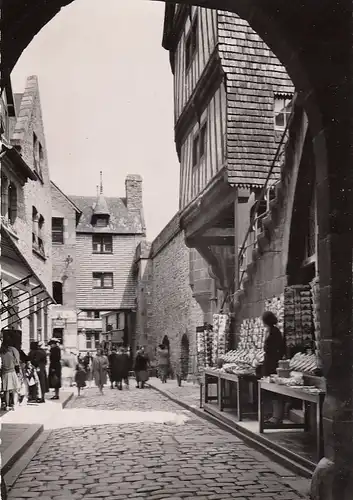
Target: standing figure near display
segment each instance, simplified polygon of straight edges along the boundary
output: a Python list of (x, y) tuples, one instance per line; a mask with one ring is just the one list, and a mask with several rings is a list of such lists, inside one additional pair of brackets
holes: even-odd
[(99, 388), (100, 394), (103, 394), (103, 388), (107, 381), (107, 375), (109, 367), (108, 357), (104, 355), (103, 349), (99, 348), (96, 355), (93, 359), (92, 366), (92, 371), (94, 380), (97, 387)]
[(10, 397), (12, 394), (13, 402), (11, 409), (14, 410), (17, 403), (17, 393), (19, 384), (17, 374), (20, 369), (20, 358), (19, 353), (17, 349), (11, 346), (7, 342), (3, 342), (0, 349), (1, 361), (1, 369), (2, 389), (5, 395), (6, 409), (7, 411), (10, 410)]
[(61, 359), (61, 351), (59, 345), (59, 341), (54, 338), (49, 343), (51, 346), (49, 358), (50, 362), (49, 367), (49, 387), (54, 389), (55, 393), (51, 400), (59, 400), (59, 393), (61, 386), (61, 376), (62, 372)]
[[(262, 319), (263, 323), (267, 330), (264, 346), (264, 356), (263, 371), (262, 375), (265, 377), (275, 374), (278, 366), (278, 362), (282, 359), (285, 354), (285, 347), (283, 337), (281, 332), (276, 325), (277, 325), (278, 321), (277, 317), (270, 311), (263, 312)], [(274, 396), (272, 401), (273, 405), (273, 416), (265, 423), (275, 425), (282, 423), (284, 414), (284, 404), (283, 399), (279, 396)]]
[(148, 380), (149, 376), (148, 375), (149, 359), (145, 352), (144, 347), (141, 347), (137, 353), (135, 360), (134, 370), (137, 384), (137, 388), (143, 389), (145, 384)]
[(93, 376), (92, 371), (93, 357), (91, 353), (89, 352), (84, 356), (83, 360), (83, 364), (86, 372), (86, 380), (88, 384), (88, 387), (92, 387), (93, 385)]
[(166, 383), (169, 369), (169, 352), (165, 345), (164, 344), (160, 344), (157, 352), (158, 360), (158, 374), (162, 382), (162, 383)]

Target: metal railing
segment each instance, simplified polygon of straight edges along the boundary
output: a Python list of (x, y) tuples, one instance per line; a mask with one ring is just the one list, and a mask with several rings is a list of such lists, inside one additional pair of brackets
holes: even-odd
[[(260, 204), (264, 201), (266, 196), (270, 194), (270, 190), (274, 189), (279, 180), (278, 180), (270, 185), (276, 166), (282, 168), (285, 160), (285, 150), (289, 133), (289, 127), (292, 122), (295, 108), (296, 94), (292, 101), (292, 109), (274, 156), (269, 169), (265, 182), (261, 190), (259, 197), (254, 205), (252, 214), (250, 218), (250, 223), (239, 251), (238, 256), (238, 264), (235, 271), (233, 282), (234, 283), (237, 276), (237, 290), (241, 290), (248, 263), (244, 266), (246, 259), (246, 252), (257, 248), (259, 235), (262, 231), (262, 220), (269, 214), (270, 208), (270, 199), (268, 199), (267, 210), (259, 216), (257, 214)], [(231, 286), (225, 294), (220, 310), (222, 311), (227, 300), (229, 299), (231, 291)], [(248, 241), (252, 238), (251, 242)]]

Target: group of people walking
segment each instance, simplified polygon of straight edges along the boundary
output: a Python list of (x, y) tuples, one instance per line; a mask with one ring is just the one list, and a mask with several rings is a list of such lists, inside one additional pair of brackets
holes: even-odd
[[(144, 347), (138, 348), (133, 366), (127, 350), (123, 348), (112, 348), (110, 352), (106, 352), (102, 348), (98, 348), (94, 357), (90, 352), (76, 357), (74, 354), (62, 349), (58, 339), (53, 338), (49, 343), (49, 368), (47, 352), (39, 342), (31, 342), (28, 354), (16, 348), (7, 341), (3, 341), (0, 350), (1, 374), (1, 391), (4, 397), (4, 405), (7, 410), (15, 408), (20, 402), (39, 403), (45, 403), (45, 395), (52, 388), (54, 393), (51, 399), (58, 401), (61, 387), (66, 382), (71, 386), (75, 384), (80, 396), (84, 387), (91, 386), (94, 382), (102, 395), (109, 376), (111, 389), (123, 390), (123, 383), (127, 389), (129, 385), (129, 374), (132, 369), (135, 373), (136, 383), (137, 388), (143, 389), (149, 377), (150, 361), (145, 351)], [(162, 343), (158, 350), (158, 373), (164, 384), (169, 374), (169, 352)]]

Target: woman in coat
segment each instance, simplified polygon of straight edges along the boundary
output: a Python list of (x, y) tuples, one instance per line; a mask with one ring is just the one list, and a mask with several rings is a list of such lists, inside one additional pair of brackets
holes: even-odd
[(39, 342), (31, 342), (30, 346), (31, 348), (29, 353), (28, 358), (36, 369), (40, 385), (40, 392), (41, 398), (37, 401), (40, 403), (45, 403), (45, 395), (48, 391), (48, 382), (46, 370), (47, 361), (47, 357), (46, 353)]
[(166, 383), (169, 369), (169, 354), (168, 350), (164, 344), (160, 344), (159, 346), (158, 353), (158, 374), (161, 379), (162, 383)]
[(136, 378), (137, 386), (137, 388), (144, 388), (145, 383), (148, 379), (149, 378), (148, 374), (149, 360), (148, 356), (146, 355), (143, 347), (141, 347), (136, 356), (135, 361), (134, 369)]
[[(282, 359), (285, 354), (285, 347), (283, 337), (281, 332), (276, 325), (278, 322), (277, 318), (270, 310), (263, 313), (262, 319), (263, 323), (267, 330), (264, 346), (264, 355), (263, 371), (262, 375), (266, 377), (275, 374), (278, 366), (278, 362)], [(274, 396), (272, 401), (273, 405), (273, 415), (266, 423), (275, 425), (280, 424), (283, 420), (284, 408), (283, 399), (279, 397)]]
[(6, 408), (7, 411), (10, 410), (10, 395), (12, 395), (13, 401), (12, 408), (14, 410), (17, 403), (17, 392), (19, 388), (19, 382), (17, 374), (20, 369), (20, 356), (18, 350), (7, 343), (3, 342), (0, 350), (1, 360), (1, 369), (2, 389), (5, 394)]
[(117, 354), (117, 386), (119, 390), (122, 390), (122, 381), (124, 380), (126, 386), (128, 389), (129, 383), (130, 360), (130, 358), (124, 348), (120, 348)]
[(96, 385), (99, 389), (100, 393), (103, 394), (103, 388), (107, 381), (107, 374), (109, 366), (108, 358), (104, 354), (103, 349), (98, 349), (96, 355), (93, 359), (92, 366), (92, 371), (94, 380)]
[(61, 386), (61, 376), (62, 372), (61, 359), (61, 353), (59, 345), (59, 341), (56, 339), (52, 339), (49, 343), (51, 346), (49, 357), (49, 387), (54, 389), (55, 395), (50, 399), (55, 400), (59, 400), (59, 393)]

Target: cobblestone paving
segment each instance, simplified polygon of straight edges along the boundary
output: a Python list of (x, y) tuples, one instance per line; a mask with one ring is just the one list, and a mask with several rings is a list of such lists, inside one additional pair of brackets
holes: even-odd
[[(237, 438), (194, 416), (152, 389), (138, 390), (133, 387), (128, 391), (106, 390), (104, 396), (100, 396), (95, 389), (90, 389), (84, 397), (74, 399), (65, 412), (74, 411), (78, 408), (88, 408), (97, 410), (96, 425), (59, 429), (52, 431), (47, 441), (20, 476), (10, 493), (9, 498), (19, 500), (33, 498), (44, 500), (96, 499), (129, 500), (195, 499), (202, 500), (295, 500), (302, 497), (283, 482), (264, 461), (258, 460), (248, 447)], [(118, 425), (99, 425), (99, 411), (108, 409), (114, 411), (124, 410), (154, 412), (160, 410), (188, 416), (188, 420), (182, 425), (154, 423), (122, 423)]]

